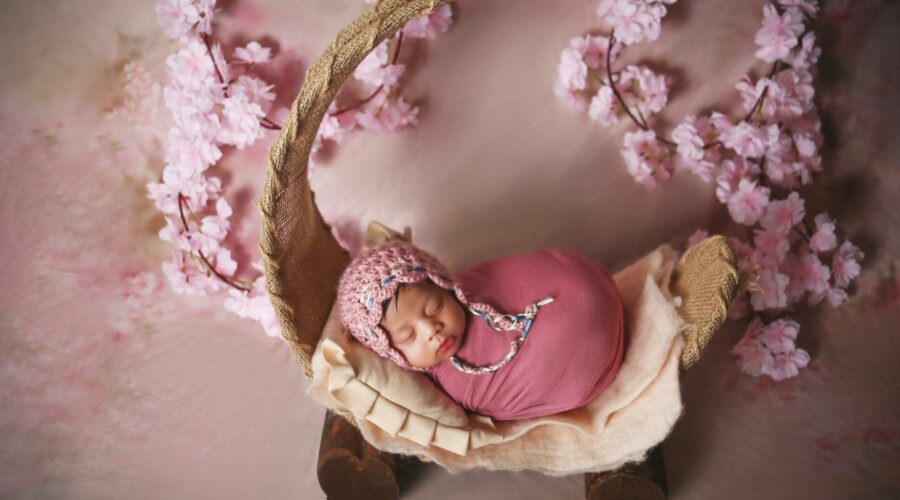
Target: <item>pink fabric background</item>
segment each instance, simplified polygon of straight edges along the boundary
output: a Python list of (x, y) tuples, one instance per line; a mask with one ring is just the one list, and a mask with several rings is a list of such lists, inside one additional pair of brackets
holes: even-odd
[[(163, 283), (159, 269), (171, 250), (155, 236), (163, 221), (146, 196), (145, 184), (157, 178), (164, 167), (151, 133), (103, 115), (121, 100), (121, 65), (137, 57), (155, 71), (174, 48), (156, 24), (152, 1), (6, 1), (0, 21), (0, 144), (3, 150), (0, 189), (0, 410), (0, 498), (323, 498), (314, 471), (323, 413), (304, 393), (307, 383), (286, 345), (222, 309), (221, 299), (177, 296)], [(624, 126), (606, 129), (566, 110), (550, 92), (559, 52), (569, 38), (586, 31), (596, 0), (460, 0), (452, 29), (432, 44), (406, 46), (421, 56), (410, 72), (406, 95), (422, 103), (421, 126), (395, 137), (356, 135), (312, 179), (327, 219), (341, 214), (414, 228), (416, 240), (440, 253), (455, 270), (490, 256), (567, 245), (600, 260), (614, 271), (664, 242), (683, 237), (699, 225), (719, 230), (728, 218), (708, 185), (683, 174), (651, 193), (629, 178), (617, 150)], [(825, 45), (817, 94), (829, 140), (825, 155), (826, 179), (805, 195), (810, 213), (826, 207), (867, 256), (856, 295), (841, 309), (821, 308), (802, 314), (799, 343), (814, 359), (799, 377), (779, 384), (740, 374), (728, 349), (739, 339), (741, 325), (729, 324), (716, 335), (700, 363), (683, 377), (685, 413), (664, 446), (670, 492), (673, 499), (888, 498), (900, 496), (900, 409), (897, 258), (900, 253), (898, 146), (900, 7), (895, 1), (862, 0), (846, 11), (827, 9), (818, 30)], [(760, 0), (681, 0), (664, 21), (660, 42), (628, 53), (647, 53), (680, 82), (664, 117), (674, 121), (689, 113), (738, 104), (732, 86), (754, 64), (752, 39), (761, 18)], [(283, 68), (270, 73), (290, 102), (305, 69), (338, 30), (367, 7), (361, 0), (236, 0), (229, 5), (237, 11), (222, 28), (281, 43)], [(582, 477), (550, 478), (534, 473), (469, 472), (454, 477), (433, 466), (424, 466), (404, 488), (404, 498), (583, 498)], [(228, 153), (220, 171), (242, 224), (232, 230), (244, 243), (241, 263), (255, 258), (257, 225), (253, 201), (261, 183), (270, 138), (249, 150)], [(143, 276), (144, 286), (131, 285), (133, 276)]]

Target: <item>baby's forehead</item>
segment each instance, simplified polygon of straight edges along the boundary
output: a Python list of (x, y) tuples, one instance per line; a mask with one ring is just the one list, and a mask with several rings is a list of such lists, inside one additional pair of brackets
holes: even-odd
[(402, 314), (402, 309), (399, 302), (406, 304), (408, 300), (416, 301), (416, 299), (424, 297), (440, 291), (440, 288), (429, 280), (415, 283), (401, 283), (393, 295), (382, 303), (382, 323), (390, 310), (394, 310), (394, 315), (398, 313)]

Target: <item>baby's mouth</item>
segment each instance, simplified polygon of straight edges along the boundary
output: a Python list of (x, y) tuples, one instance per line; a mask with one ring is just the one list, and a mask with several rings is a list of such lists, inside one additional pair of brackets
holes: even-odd
[(438, 350), (439, 353), (444, 353), (448, 351), (455, 345), (456, 341), (455, 337), (451, 336), (444, 340), (439, 347)]

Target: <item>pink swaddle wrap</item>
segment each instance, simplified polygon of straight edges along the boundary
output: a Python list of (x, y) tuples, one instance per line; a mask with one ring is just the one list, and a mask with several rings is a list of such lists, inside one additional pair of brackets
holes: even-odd
[[(611, 275), (605, 267), (576, 252), (553, 249), (485, 261), (454, 277), (474, 299), (492, 304), (501, 310), (516, 311), (546, 296), (555, 297), (554, 302), (542, 307), (516, 357), (496, 371), (475, 375), (460, 372), (448, 361), (433, 367), (426, 372), (449, 396), (467, 409), (500, 420), (517, 420), (554, 414), (582, 406), (592, 400), (612, 382), (618, 372), (626, 345), (623, 305)], [(469, 314), (462, 344), (456, 356), (473, 365), (489, 364), (506, 355), (511, 340), (519, 335), (517, 331), (497, 332), (479, 317)]]

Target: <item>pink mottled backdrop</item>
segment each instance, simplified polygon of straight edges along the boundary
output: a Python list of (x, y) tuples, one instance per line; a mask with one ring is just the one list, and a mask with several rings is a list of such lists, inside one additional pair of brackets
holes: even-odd
[[(156, 235), (163, 222), (143, 187), (162, 172), (159, 137), (166, 116), (131, 110), (122, 88), (124, 63), (136, 60), (160, 83), (164, 57), (176, 49), (155, 22), (153, 1), (4, 1), (0, 25), (0, 139), (3, 153), (0, 177), (0, 498), (235, 498), (323, 498), (314, 474), (323, 412), (304, 392), (308, 385), (286, 345), (221, 309), (222, 298), (184, 297), (171, 293), (159, 270), (170, 249)], [(452, 29), (430, 44), (405, 44), (405, 54), (414, 55), (406, 95), (422, 104), (420, 127), (392, 137), (358, 134), (319, 167), (312, 180), (325, 217), (377, 218), (393, 226), (412, 225), (416, 238), (458, 268), (487, 257), (552, 245), (573, 246), (617, 269), (661, 243), (682, 238), (699, 225), (722, 231), (728, 218), (708, 185), (683, 174), (651, 192), (629, 178), (617, 150), (624, 124), (608, 130), (566, 110), (550, 91), (558, 56), (567, 39), (588, 29), (595, 0), (460, 0)], [(699, 365), (684, 376), (685, 413), (664, 446), (671, 499), (900, 498), (900, 309), (898, 303), (900, 112), (900, 4), (885, 0), (838, 1), (826, 6), (817, 30), (824, 47), (817, 95), (826, 128), (825, 179), (804, 194), (811, 214), (826, 208), (837, 220), (840, 233), (856, 242), (867, 256), (852, 300), (836, 311), (825, 306), (803, 313), (799, 343), (814, 359), (798, 377), (779, 384), (741, 374), (728, 351), (741, 334), (740, 325), (728, 325), (716, 336)], [(733, 84), (754, 65), (752, 38), (761, 17), (761, 0), (680, 0), (665, 20), (659, 44), (629, 52), (632, 56), (649, 55), (680, 82), (664, 117), (674, 122), (689, 113), (737, 105)], [(221, 35), (261, 40), (279, 51), (265, 77), (279, 84), (281, 102), (290, 102), (309, 64), (335, 33), (367, 7), (361, 0), (233, 0), (222, 17)], [(582, 477), (550, 478), (534, 473), (469, 472), (453, 477), (435, 466), (423, 466), (404, 488), (404, 498), (582, 498)], [(249, 150), (228, 152), (220, 169), (240, 222), (234, 229), (242, 265), (256, 258), (257, 218), (252, 204), (261, 183), (270, 136)]]

